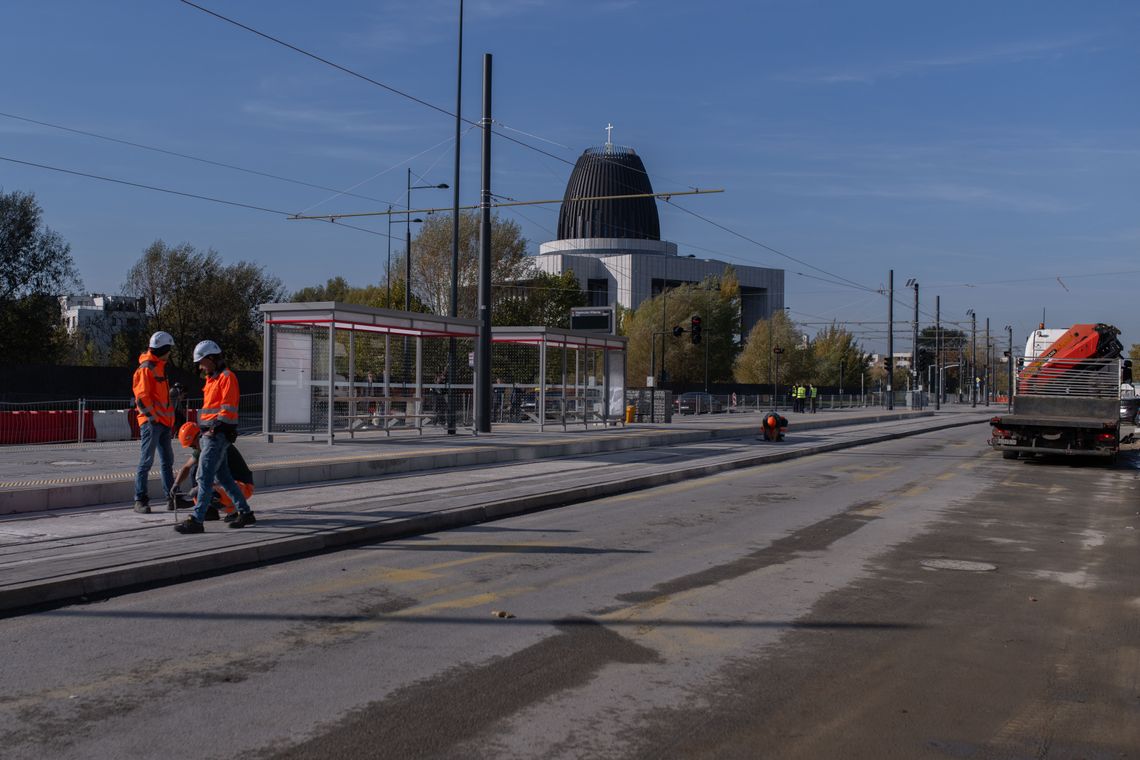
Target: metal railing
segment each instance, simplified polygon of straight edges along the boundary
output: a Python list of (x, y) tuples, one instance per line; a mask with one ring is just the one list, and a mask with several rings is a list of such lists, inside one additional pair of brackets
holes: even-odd
[(1028, 358), (1017, 374), (1015, 394), (1022, 396), (1066, 396), (1082, 398), (1114, 398), (1119, 396), (1121, 380), (1121, 361), (1117, 359), (1036, 359)]
[[(83, 398), (36, 402), (0, 402), (0, 445), (18, 445), (48, 443), (81, 443), (99, 439), (97, 428), (103, 428), (102, 419), (96, 421), (96, 415), (122, 415), (118, 425), (123, 432), (119, 439), (126, 440), (128, 435), (137, 439), (138, 433), (135, 410), (131, 398), (106, 398), (92, 399)], [(245, 434), (260, 432), (262, 424), (262, 394), (244, 394), (239, 401), (238, 433)], [(187, 399), (187, 406), (191, 413), (202, 406), (202, 398)]]

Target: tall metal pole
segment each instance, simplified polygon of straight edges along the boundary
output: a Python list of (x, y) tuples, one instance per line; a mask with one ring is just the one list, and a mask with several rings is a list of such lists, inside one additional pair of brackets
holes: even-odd
[(661, 362), (661, 371), (659, 379), (659, 383), (662, 387), (663, 392), (666, 375), (667, 323), (667, 310), (666, 306), (667, 302), (667, 282), (663, 276), (662, 283), (662, 324), (661, 337), (662, 341)]
[(1008, 349), (1007, 372), (1007, 411), (1012, 413), (1013, 383), (1013, 367), (1014, 359), (1012, 337), (1012, 326), (1007, 324), (1006, 328), (1008, 335)]
[(411, 170), (409, 166), (407, 170), (406, 218), (405, 279), (406, 277), (405, 288), (404, 311), (410, 311), (411, 273), (411, 238), (410, 234), (411, 212), (410, 196), (411, 184)]
[[(491, 151), (492, 55), (485, 52), (483, 62), (483, 98), (481, 183), (480, 206), (481, 212), (478, 302), (479, 334), (476, 355), (475, 393), (476, 429), (480, 432), (490, 432), (491, 402), (491, 267)], [(538, 415), (545, 414), (541, 408)]]
[(971, 340), (972, 344), (971, 349), (971, 371), (970, 375), (971, 391), (971, 406), (976, 409), (977, 403), (977, 390), (976, 373), (977, 369), (976, 342), (976, 315), (971, 309)]
[(392, 305), (391, 276), (391, 213), (392, 207), (389, 203), (388, 210), (388, 232), (386, 276), (387, 298), (387, 308), (391, 309)]
[(992, 380), (992, 347), (990, 337), (990, 320), (987, 316), (986, 321), (985, 333), (987, 342), (986, 351), (986, 358), (987, 364), (984, 375), (985, 379), (985, 385), (984, 404), (987, 408), (990, 404), (990, 400)]
[(935, 397), (935, 408), (937, 412), (940, 408), (942, 393), (941, 340), (940, 311), (940, 296), (936, 295), (936, 312), (935, 317), (936, 321), (935, 348), (935, 379), (934, 383)]
[(887, 409), (893, 411), (893, 293), (893, 269), (889, 270), (888, 289), (888, 335), (887, 354), (885, 363), (886, 373)]
[[(411, 184), (411, 170), (408, 166), (407, 171), (406, 212), (405, 286), (404, 311), (410, 311), (411, 280), (411, 238), (410, 234), (411, 212), (410, 196)], [(409, 379), (410, 363), (409, 341), (407, 336), (403, 336), (403, 370), (402, 374), (405, 387)]]
[(708, 336), (704, 336), (705, 349), (704, 354), (705, 354), (704, 359), (704, 389), (705, 393), (709, 393), (709, 349)]
[(919, 371), (918, 357), (919, 359), (918, 346), (919, 320), (919, 283), (914, 280), (914, 313), (912, 329), (912, 344), (911, 373), (914, 379), (912, 384), (917, 392), (918, 389)]
[[(449, 316), (457, 317), (459, 257), (460, 209), (460, 183), (462, 80), (463, 0), (459, 0), (459, 14), (457, 56), (457, 81), (455, 119), (455, 157), (453, 179), (453, 212), (450, 303)], [(456, 399), (455, 395), (456, 369), (456, 340), (453, 336), (449, 341), (448, 366), (447, 423), (447, 434), (456, 435)]]

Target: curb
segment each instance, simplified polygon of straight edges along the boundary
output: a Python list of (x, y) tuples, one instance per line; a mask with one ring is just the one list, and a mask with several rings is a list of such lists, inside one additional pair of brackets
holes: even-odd
[(834, 442), (801, 449), (751, 454), (736, 459), (632, 478), (626, 478), (418, 515), (408, 518), (386, 520), (372, 525), (334, 528), (311, 535), (268, 540), (261, 543), (135, 563), (14, 586), (0, 592), (0, 615), (7, 616), (23, 609), (86, 600), (151, 585), (175, 583), (270, 562), (286, 560), (358, 544), (390, 540), (442, 531), (574, 504), (762, 464), (780, 462), (974, 424), (982, 424), (986, 419), (948, 422), (921, 429), (878, 434), (857, 440)]
[[(757, 425), (747, 429), (741, 426), (719, 429), (685, 430), (648, 430), (631, 434), (551, 444), (478, 444), (474, 450), (445, 453), (376, 456), (362, 455), (275, 464), (255, 465), (254, 484), (259, 488), (372, 477), (462, 467), (499, 464), (536, 459), (602, 453), (719, 439), (739, 438), (754, 435), (759, 423), (757, 418)], [(16, 514), (122, 503), (127, 505), (134, 499), (134, 485), (132, 476), (121, 480), (20, 488), (0, 491), (0, 515)], [(794, 431), (800, 431), (921, 418), (935, 415), (931, 410), (848, 419), (794, 422)], [(150, 479), (151, 488), (161, 491), (159, 477)]]

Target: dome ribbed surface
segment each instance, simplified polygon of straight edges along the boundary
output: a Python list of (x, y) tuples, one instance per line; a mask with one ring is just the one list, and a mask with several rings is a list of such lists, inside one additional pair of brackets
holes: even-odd
[(576, 198), (653, 193), (652, 185), (642, 161), (632, 148), (612, 146), (608, 148), (589, 148), (580, 156), (570, 176), (559, 215), (558, 240), (585, 238), (626, 238), (660, 240), (660, 225), (655, 199), (651, 197), (615, 200), (570, 200)]

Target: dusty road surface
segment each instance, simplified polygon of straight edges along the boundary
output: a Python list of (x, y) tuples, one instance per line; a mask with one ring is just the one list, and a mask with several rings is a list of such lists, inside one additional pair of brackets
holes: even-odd
[(330, 757), (553, 758), (1140, 758), (1140, 484), (1134, 458), (1112, 467), (1004, 461), (982, 447), (983, 428), (971, 426), (697, 480), (460, 530), (381, 544), (0, 620), (5, 655), (0, 677), (0, 756), (7, 758), (326, 758)]

